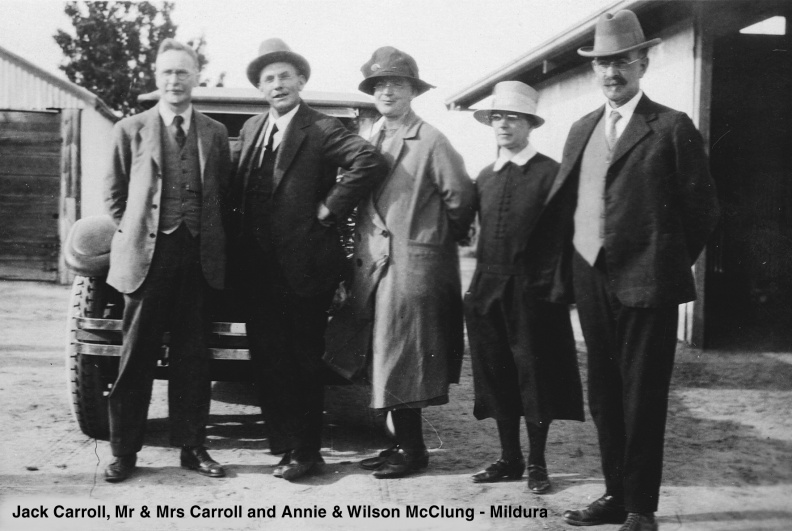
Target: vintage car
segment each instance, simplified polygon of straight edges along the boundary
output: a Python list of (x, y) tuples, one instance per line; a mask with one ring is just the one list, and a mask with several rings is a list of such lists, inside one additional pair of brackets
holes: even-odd
[[(121, 325), (124, 301), (122, 296), (105, 282), (109, 264), (110, 243), (116, 228), (110, 216), (92, 216), (77, 221), (70, 232), (64, 251), (66, 263), (76, 275), (73, 281), (69, 319), (69, 336), (66, 354), (73, 414), (84, 434), (99, 439), (107, 439), (108, 433), (107, 396), (116, 378), (122, 340)], [(212, 360), (212, 380), (250, 381), (249, 354), (237, 294), (225, 292), (210, 303), (214, 321), (210, 343)], [(256, 89), (211, 88), (199, 87), (193, 90), (193, 102), (196, 108), (227, 126), (232, 152), (239, 150), (238, 137), (241, 127), (248, 118), (267, 110), (267, 105)], [(314, 108), (339, 119), (349, 128), (365, 136), (379, 117), (372, 101), (363, 95), (303, 91), (303, 99)], [(155, 378), (168, 379), (168, 337), (166, 333)], [(157, 93), (149, 93), (140, 97), (142, 102), (154, 105), (158, 98)], [(341, 383), (328, 370), (328, 382)]]

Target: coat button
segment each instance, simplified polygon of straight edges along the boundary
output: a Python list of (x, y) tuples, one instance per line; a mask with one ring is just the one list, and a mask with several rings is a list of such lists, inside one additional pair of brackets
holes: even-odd
[(153, 206), (152, 204), (152, 209), (157, 209), (158, 207), (158, 205), (154, 204)]
[(150, 238), (154, 238), (157, 236), (153, 233), (151, 233), (149, 234)]
[(362, 267), (363, 263), (362, 259), (358, 258), (357, 260), (356, 258), (356, 263), (358, 267)]
[(386, 230), (382, 230), (381, 235), (386, 238), (388, 238), (390, 235), (388, 231)]

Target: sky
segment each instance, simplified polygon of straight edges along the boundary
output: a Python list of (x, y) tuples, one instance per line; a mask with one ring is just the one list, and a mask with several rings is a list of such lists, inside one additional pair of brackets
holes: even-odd
[[(225, 85), (229, 87), (248, 86), (244, 69), (257, 56), (260, 43), (267, 38), (280, 37), (296, 52), (307, 58), (313, 71), (307, 90), (355, 92), (362, 77), (360, 68), (378, 47), (388, 45), (401, 49), (416, 58), (422, 79), (438, 87), (416, 99), (412, 105), (419, 115), (445, 133), (465, 158), (468, 170), (474, 176), (495, 157), (495, 149), (491, 131), (474, 120), (470, 114), (445, 111), (444, 99), (607, 6), (614, 4), (613, 0), (217, 0), (176, 0), (172, 18), (178, 26), (177, 39), (186, 40), (203, 34), (207, 42), (206, 53), (210, 62), (203, 74), (213, 80), (225, 71)], [(63, 56), (52, 38), (57, 29), (71, 30), (71, 23), (63, 12), (64, 2), (52, 0), (3, 0), (0, 4), (0, 46), (63, 78), (58, 68)], [(592, 108), (599, 103), (593, 90)]]

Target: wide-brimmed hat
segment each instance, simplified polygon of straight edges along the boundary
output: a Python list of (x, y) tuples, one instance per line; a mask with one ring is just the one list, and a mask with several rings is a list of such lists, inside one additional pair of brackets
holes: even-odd
[(518, 81), (501, 81), (494, 86), (490, 109), (482, 109), (475, 111), (473, 115), (476, 120), (486, 125), (490, 125), (490, 114), (494, 111), (520, 113), (528, 116), (533, 123), (533, 127), (539, 127), (546, 121), (536, 114), (539, 95), (537, 91), (528, 85)]
[(419, 78), (418, 66), (413, 57), (393, 47), (387, 46), (378, 49), (374, 52), (370, 60), (360, 68), (365, 78), (359, 85), (359, 90), (370, 95), (374, 94), (374, 86), (377, 82), (378, 78), (391, 76), (407, 78), (413, 83), (418, 93), (421, 94), (434, 87)]
[(621, 10), (614, 14), (605, 13), (598, 20), (596, 25), (594, 43), (593, 47), (582, 47), (577, 50), (579, 54), (586, 57), (596, 57), (609, 56), (658, 45), (661, 41), (660, 37), (647, 41), (639, 21), (635, 13), (629, 10)]
[(295, 66), (299, 73), (305, 76), (307, 81), (310, 77), (311, 70), (309, 64), (304, 57), (296, 53), (292, 52), (288, 45), (282, 40), (278, 38), (271, 38), (262, 42), (259, 48), (259, 56), (251, 62), (247, 68), (247, 77), (254, 86), (258, 88), (261, 70), (269, 64), (277, 62), (286, 62)]

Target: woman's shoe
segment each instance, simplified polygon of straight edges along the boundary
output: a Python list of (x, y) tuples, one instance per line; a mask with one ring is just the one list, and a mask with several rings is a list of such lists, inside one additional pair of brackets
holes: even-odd
[(490, 465), (484, 470), (473, 475), (472, 480), (476, 483), (482, 483), (497, 482), (506, 479), (516, 480), (521, 478), (525, 469), (525, 462), (522, 458), (517, 461), (507, 461), (501, 458)]
[(398, 478), (406, 476), (424, 469), (428, 466), (428, 453), (425, 449), (416, 451), (407, 451), (399, 448), (396, 452), (392, 453), (380, 467), (373, 472), (373, 476), (379, 479), (383, 479)]
[(528, 465), (528, 487), (530, 491), (536, 494), (540, 494), (545, 493), (550, 490), (551, 486), (546, 467), (535, 465)]

